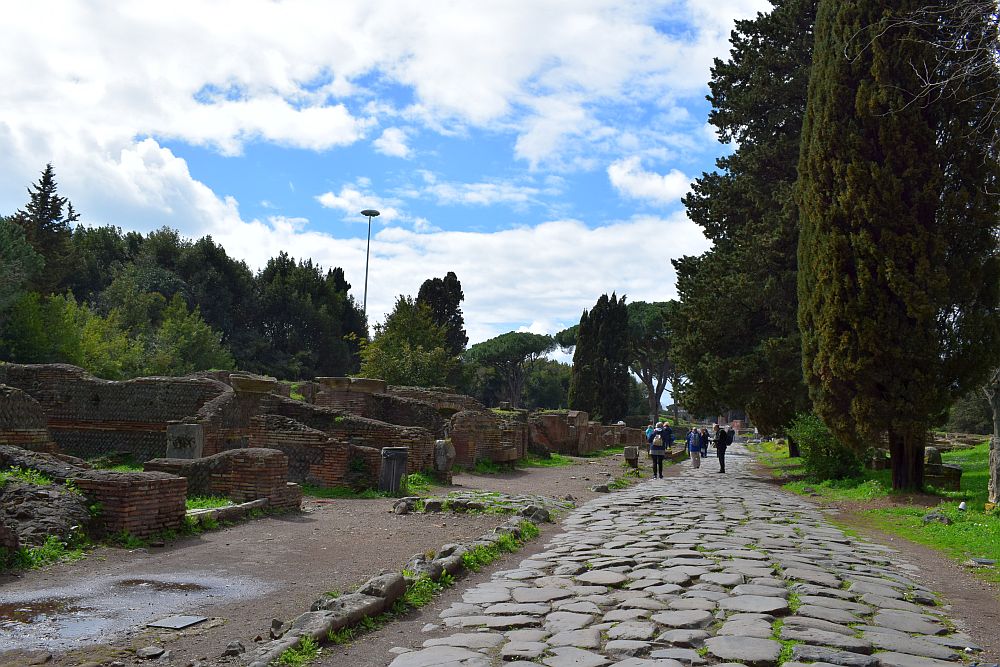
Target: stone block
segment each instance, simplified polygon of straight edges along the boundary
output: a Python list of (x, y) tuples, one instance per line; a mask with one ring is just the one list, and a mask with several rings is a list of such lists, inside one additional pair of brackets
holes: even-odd
[(960, 466), (948, 464), (925, 464), (924, 473), (924, 483), (945, 490), (956, 491), (960, 490), (960, 486), (962, 471)]
[(167, 442), (165, 458), (182, 459), (193, 459), (200, 458), (203, 454), (205, 439), (204, 427), (200, 424), (186, 423), (173, 423), (167, 425)]

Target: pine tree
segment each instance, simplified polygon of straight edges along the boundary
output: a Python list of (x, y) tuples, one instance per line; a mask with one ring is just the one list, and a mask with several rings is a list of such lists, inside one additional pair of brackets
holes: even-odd
[(459, 355), (464, 351), (468, 341), (468, 337), (464, 328), (464, 317), (460, 306), (465, 297), (460, 282), (455, 273), (449, 271), (443, 279), (439, 278), (428, 279), (421, 285), (416, 301), (427, 304), (435, 321), (446, 328), (447, 338), (447, 348), (452, 355)]
[(592, 309), (583, 313), (579, 327), (574, 354), (569, 396), (569, 404), (572, 409), (587, 411), (594, 419), (613, 420), (623, 417), (628, 414), (629, 392), (632, 381), (628, 371), (629, 349), (629, 335), (628, 312), (624, 296), (619, 299), (614, 293), (609, 297), (603, 294)]
[(975, 141), (958, 151), (957, 135), (969, 137), (974, 111), (962, 97), (917, 104), (922, 85), (917, 73), (935, 65), (933, 45), (918, 27), (899, 19), (918, 9), (922, 1), (886, 2), (821, 0), (817, 12), (815, 45), (799, 167), (800, 235), (798, 249), (798, 316), (802, 337), (803, 368), (815, 410), (841, 441), (859, 450), (886, 439), (891, 453), (894, 489), (922, 487), (924, 442), (932, 419), (943, 413), (955, 392), (985, 378), (998, 343), (996, 220), (998, 204), (985, 194), (997, 185), (997, 162)]
[(742, 407), (764, 433), (778, 432), (809, 403), (801, 371), (800, 341), (796, 319), (796, 278), (797, 212), (793, 199), (801, 131), (812, 53), (812, 28), (817, 0), (773, 0), (772, 12), (737, 22), (731, 37), (732, 49), (728, 61), (716, 60), (712, 70), (709, 122), (718, 129), (720, 141), (739, 143), (735, 152), (717, 160), (717, 171), (701, 175), (684, 201), (689, 217), (701, 227), (714, 246), (703, 255), (675, 260), (680, 307), (672, 322), (672, 357), (686, 378), (682, 401), (688, 410), (713, 413), (729, 407)]
[(45, 261), (45, 270), (37, 273), (29, 287), (45, 295), (59, 290), (72, 266), (72, 225), (79, 217), (69, 200), (58, 195), (58, 188), (51, 162), (43, 171), (38, 183), (28, 188), (29, 200), (27, 205), (12, 216), (11, 220), (23, 228), (26, 239)]

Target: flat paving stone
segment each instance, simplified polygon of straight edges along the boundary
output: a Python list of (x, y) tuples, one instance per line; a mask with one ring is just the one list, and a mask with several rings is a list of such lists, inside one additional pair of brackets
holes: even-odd
[(862, 637), (880, 650), (903, 653), (942, 660), (958, 660), (960, 657), (958, 653), (948, 647), (912, 636), (873, 632), (862, 632)]
[(652, 639), (657, 634), (658, 628), (654, 623), (633, 621), (617, 624), (606, 632), (609, 639), (636, 640), (640, 641)]
[(616, 572), (605, 570), (592, 570), (575, 576), (577, 580), (585, 583), (606, 586), (616, 586), (624, 584), (629, 579), (626, 575)]
[(787, 600), (780, 597), (767, 597), (755, 595), (739, 595), (726, 599), (721, 600), (717, 603), (720, 609), (731, 611), (778, 614), (787, 613), (789, 609)]
[(589, 651), (573, 647), (555, 647), (551, 651), (553, 655), (544, 658), (542, 662), (550, 667), (602, 667), (611, 664), (611, 660), (599, 654)]
[(941, 622), (923, 615), (905, 611), (891, 610), (883, 610), (875, 614), (871, 625), (898, 630), (902, 632), (929, 635), (945, 634), (949, 629)]
[(783, 626), (780, 633), (783, 640), (796, 641), (814, 645), (828, 646), (859, 653), (870, 654), (873, 650), (872, 644), (868, 641), (839, 633), (816, 629), (791, 626)]
[(517, 659), (523, 659), (527, 661), (531, 661), (542, 656), (549, 647), (548, 644), (541, 642), (509, 642), (501, 648), (500, 656), (503, 661), (511, 661)]
[(608, 656), (613, 658), (630, 657), (636, 657), (649, 653), (651, 646), (650, 642), (633, 640), (611, 640), (606, 643), (604, 647), (604, 651)]
[(445, 667), (491, 667), (492, 661), (486, 656), (480, 653), (459, 647), (443, 646), (438, 646), (399, 655), (391, 662), (389, 667)]
[(584, 629), (565, 631), (554, 634), (546, 639), (546, 643), (552, 646), (570, 646), (587, 649), (596, 649), (600, 647), (601, 643), (601, 631), (596, 628), (584, 628)]
[(879, 659), (875, 656), (803, 644), (799, 644), (792, 647), (792, 659), (796, 661), (819, 662), (827, 663), (844, 667), (876, 667), (879, 663)]
[(912, 655), (911, 654), (894, 652), (883, 652), (877, 654), (880, 662), (883, 667), (954, 667), (955, 663), (937, 659)]
[(776, 664), (782, 648), (780, 643), (774, 640), (749, 637), (727, 636), (716, 636), (706, 640), (705, 645), (708, 649), (708, 653), (721, 660), (738, 662), (755, 667), (765, 667)]
[(652, 616), (652, 620), (662, 625), (673, 628), (702, 628), (711, 624), (714, 619), (713, 615), (709, 612), (702, 610), (681, 610), (679, 611), (669, 611), (657, 613)]
[(465, 648), (475, 650), (497, 646), (505, 641), (504, 635), (497, 633), (486, 633), (479, 632), (475, 633), (462, 633), (456, 634), (446, 637), (429, 639), (422, 643), (424, 647), (443, 646), (449, 646)]

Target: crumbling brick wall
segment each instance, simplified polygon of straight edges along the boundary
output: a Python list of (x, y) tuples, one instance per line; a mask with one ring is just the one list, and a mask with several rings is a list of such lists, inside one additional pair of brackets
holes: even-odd
[(367, 412), (364, 416), (380, 421), (405, 426), (414, 426), (426, 429), (437, 437), (443, 437), (448, 422), (433, 405), (420, 400), (382, 393), (369, 394)]
[(247, 448), (225, 451), (211, 456), (195, 459), (155, 459), (145, 462), (144, 470), (167, 473), (185, 478), (189, 496), (224, 496), (238, 503), (267, 498), (270, 506), (285, 509), (298, 509), (301, 498), (301, 491), (296, 484), (289, 485), (289, 457), (277, 449)]
[(533, 414), (529, 420), (529, 435), (532, 447), (549, 452), (576, 456), (601, 448), (593, 446), (593, 442), (587, 442), (591, 431), (586, 411), (559, 411)]
[(54, 456), (13, 447), (0, 445), (0, 467), (14, 466), (34, 469), (61, 483), (71, 481), (82, 492), (89, 502), (99, 504), (100, 510), (92, 525), (96, 535), (101, 536), (125, 531), (135, 536), (145, 537), (167, 530), (175, 530), (181, 527), (186, 511), (187, 482), (184, 478), (160, 472), (122, 473), (91, 469), (65, 461)]
[(379, 421), (336, 412), (332, 410), (281, 397), (271, 396), (267, 404), (262, 408), (263, 412), (287, 417), (326, 434), (334, 439), (354, 446), (378, 450), (390, 446), (406, 446), (408, 450), (408, 467), (410, 471), (428, 470), (433, 468), (434, 436), (428, 430), (418, 427), (400, 426)]
[(456, 450), (456, 465), (473, 466), (478, 460), (501, 461), (513, 460), (499, 455), (505, 448), (502, 441), (499, 418), (490, 411), (465, 410), (457, 413), (451, 418), (450, 435), (452, 443)]
[(276, 415), (262, 415), (254, 418), (252, 446), (272, 448), (284, 452), (288, 458), (288, 480), (326, 487), (344, 485), (360, 488), (377, 486), (380, 467), (380, 451), (372, 448), (355, 446), (289, 418)]
[(21, 389), (39, 403), (46, 416), (47, 426), (60, 450), (82, 458), (89, 458), (118, 452), (130, 454), (137, 460), (142, 461), (163, 455), (166, 450), (166, 429), (168, 422), (180, 420), (196, 415), (205, 404), (232, 390), (220, 382), (206, 378), (139, 378), (123, 382), (103, 381), (76, 367), (62, 364), (33, 365), (0, 364), (0, 383)]
[(58, 450), (48, 430), (46, 417), (39, 403), (23, 391), (0, 384), (0, 444), (12, 445), (39, 452), (54, 453)]
[(456, 393), (448, 388), (436, 387), (429, 388), (408, 386), (390, 385), (386, 391), (389, 395), (416, 400), (433, 405), (440, 411), (451, 414), (464, 410), (485, 411), (486, 407), (473, 397)]
[(527, 456), (529, 441), (529, 434), (528, 415), (526, 411), (521, 410), (511, 414), (505, 414), (500, 416), (501, 443), (505, 446), (513, 449), (518, 460)]

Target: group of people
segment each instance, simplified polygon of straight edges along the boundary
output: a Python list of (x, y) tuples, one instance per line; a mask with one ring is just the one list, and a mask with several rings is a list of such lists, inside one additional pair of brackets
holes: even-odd
[[(718, 424), (713, 424), (713, 430), (710, 435), (708, 428), (692, 426), (685, 439), (686, 448), (689, 453), (693, 468), (700, 468), (702, 457), (707, 457), (710, 443), (716, 450), (720, 466), (719, 473), (725, 473), (725, 456), (728, 446), (733, 442), (735, 434), (731, 427), (722, 427)], [(654, 425), (650, 424), (646, 430), (646, 436), (649, 447), (649, 453), (653, 463), (653, 478), (663, 478), (663, 461), (674, 440), (673, 432), (668, 422), (658, 422)]]

